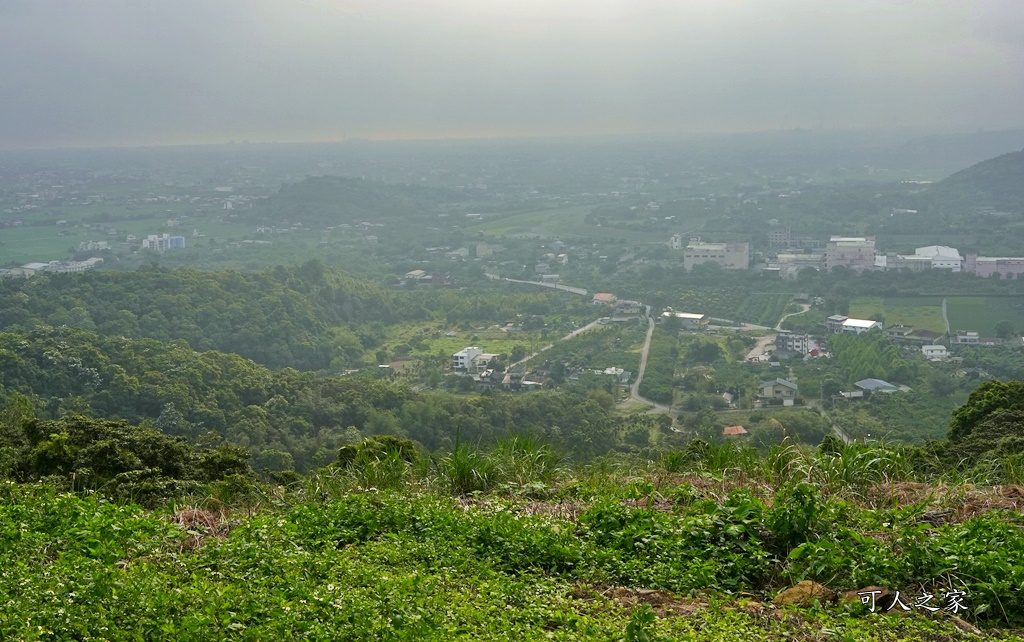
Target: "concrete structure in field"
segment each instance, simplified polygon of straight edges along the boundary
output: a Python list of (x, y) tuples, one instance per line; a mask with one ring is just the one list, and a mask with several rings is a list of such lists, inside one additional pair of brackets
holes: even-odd
[(990, 277), (997, 274), (1003, 278), (1024, 278), (1024, 257), (984, 257), (973, 254), (967, 254), (964, 263), (963, 271), (983, 277)]
[(677, 323), (681, 329), (692, 330), (702, 330), (707, 328), (709, 324), (709, 317), (705, 314), (666, 311), (662, 313), (662, 319), (663, 323), (670, 319)]
[(731, 269), (748, 269), (750, 265), (750, 244), (746, 242), (736, 243), (707, 243), (695, 239), (690, 241), (684, 249), (683, 264), (685, 270), (690, 271), (694, 266), (706, 263), (716, 263), (724, 268)]
[(477, 346), (465, 348), (453, 354), (452, 359), (452, 369), (457, 372), (474, 374), (478, 374), (486, 370), (489, 362), (493, 359), (498, 356), (497, 354), (485, 353)]
[(885, 329), (884, 333), (886, 337), (899, 340), (907, 337), (912, 333), (914, 329), (912, 326), (900, 324), (897, 324)]
[(841, 332), (857, 334), (861, 334), (869, 331), (875, 329), (881, 330), (883, 326), (881, 322), (868, 319), (859, 319), (847, 318), (841, 325)]
[(829, 334), (834, 334), (844, 332), (858, 334), (874, 329), (883, 329), (881, 322), (868, 319), (860, 319), (850, 318), (843, 315), (831, 315), (826, 321), (826, 329)]
[(959, 331), (953, 339), (954, 342), (959, 345), (980, 345), (981, 341), (979, 333), (974, 331)]
[(842, 266), (849, 269), (858, 270), (873, 269), (875, 265), (875, 237), (854, 237), (832, 236), (826, 245), (825, 260), (825, 269), (830, 271), (836, 267)]

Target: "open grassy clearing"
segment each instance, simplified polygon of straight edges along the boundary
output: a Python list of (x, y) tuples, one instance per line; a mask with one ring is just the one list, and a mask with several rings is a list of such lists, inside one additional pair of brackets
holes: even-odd
[(952, 332), (967, 330), (977, 331), (984, 337), (992, 337), (996, 335), (994, 327), (1000, 320), (1008, 320), (1015, 324), (1019, 329), (1024, 329), (1024, 298), (1008, 297), (948, 297), (947, 302), (947, 311)]
[(535, 235), (546, 238), (569, 237), (596, 237), (620, 239), (643, 242), (663, 240), (661, 233), (627, 230), (589, 225), (584, 220), (591, 210), (592, 206), (574, 206), (569, 207), (513, 214), (465, 227), (464, 231), (468, 234), (482, 233), (488, 236), (523, 235)]
[[(87, 241), (107, 241), (114, 250), (120, 242), (124, 242), (126, 233), (142, 237), (149, 234), (169, 233), (173, 236), (185, 236), (187, 247), (196, 243), (206, 245), (211, 239), (221, 243), (231, 240), (239, 240), (254, 234), (253, 226), (222, 222), (219, 214), (208, 219), (191, 218), (184, 221), (180, 227), (166, 228), (167, 215), (141, 220), (125, 220), (102, 224), (115, 228), (123, 233), (112, 235), (95, 230), (79, 228), (48, 226), (29, 226), (0, 229), (0, 265), (15, 264), (19, 265), (29, 262), (41, 262), (69, 258), (69, 250), (77, 248), (79, 243)], [(202, 238), (191, 238), (193, 228), (207, 235)], [(286, 239), (276, 236), (265, 239), (279, 242)], [(307, 238), (311, 242), (316, 238), (310, 233)]]
[(536, 356), (528, 362), (533, 367), (546, 360), (568, 361), (581, 368), (596, 369), (605, 369), (611, 367), (618, 367), (635, 373), (639, 367), (640, 356), (647, 327), (635, 322), (616, 323), (605, 325), (598, 325), (570, 339), (558, 342), (550, 349)]
[(509, 332), (493, 331), (472, 331), (460, 332), (457, 337), (438, 337), (424, 340), (422, 349), (414, 350), (413, 355), (431, 355), (442, 353), (449, 355), (468, 346), (476, 346), (489, 353), (500, 354), (510, 354), (516, 345), (520, 345), (528, 349), (532, 346), (541, 347), (551, 341), (543, 341), (535, 333)]
[(545, 236), (546, 229), (556, 218), (566, 218), (583, 225), (583, 220), (589, 212), (589, 207), (580, 206), (568, 208), (557, 208), (506, 215), (463, 228), (467, 234), (476, 234), (481, 232), (489, 236), (499, 236), (515, 234), (534, 234)]
[(849, 316), (856, 318), (870, 318), (874, 315), (881, 315), (886, 326), (898, 324), (908, 325), (918, 329), (923, 329), (941, 333), (945, 333), (945, 324), (942, 317), (942, 297), (856, 297), (850, 301)]

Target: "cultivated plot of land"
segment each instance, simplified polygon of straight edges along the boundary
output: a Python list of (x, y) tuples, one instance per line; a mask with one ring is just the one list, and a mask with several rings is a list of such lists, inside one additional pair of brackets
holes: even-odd
[(585, 219), (593, 207), (588, 205), (551, 209), (514, 214), (466, 227), (465, 231), (469, 234), (483, 233), (488, 236), (504, 236), (529, 235), (549, 238), (579, 236), (615, 238), (642, 242), (664, 240), (662, 233), (624, 230), (587, 224)]
[[(166, 228), (167, 214), (156, 218), (137, 220), (124, 220), (98, 224), (118, 230), (118, 234), (109, 234), (99, 230), (76, 227), (38, 226), (13, 227), (0, 230), (0, 264), (21, 264), (34, 261), (47, 261), (68, 258), (69, 251), (77, 248), (80, 243), (88, 241), (106, 241), (112, 249), (125, 241), (128, 234), (144, 237), (149, 234), (169, 233), (173, 236), (185, 236), (186, 247), (199, 243), (206, 245), (210, 239), (223, 243), (232, 240), (239, 240), (253, 234), (254, 226), (216, 221), (212, 218), (182, 220), (180, 227)], [(193, 230), (198, 230), (206, 236), (198, 238), (192, 238)]]
[(1008, 320), (1019, 328), (1024, 324), (1024, 298), (1018, 297), (948, 297), (947, 302), (947, 312), (952, 332), (963, 330), (970, 330), (979, 332), (982, 336), (989, 337), (995, 336), (995, 325), (1003, 320)]
[(902, 324), (921, 329), (942, 333), (946, 330), (942, 315), (942, 297), (858, 297), (850, 300), (849, 315), (855, 318), (870, 318), (875, 315), (881, 315), (886, 325)]
[(749, 295), (735, 314), (737, 320), (753, 324), (774, 327), (785, 313), (792, 300), (792, 294), (764, 293), (756, 293)]

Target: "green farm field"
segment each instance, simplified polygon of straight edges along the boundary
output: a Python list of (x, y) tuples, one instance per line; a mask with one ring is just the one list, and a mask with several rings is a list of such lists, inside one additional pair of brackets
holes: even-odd
[(886, 326), (900, 324), (912, 326), (916, 329), (923, 329), (943, 333), (946, 329), (942, 314), (942, 297), (858, 297), (850, 300), (849, 315), (856, 318), (869, 318), (873, 315), (881, 314)]
[(469, 234), (482, 233), (488, 236), (531, 235), (549, 238), (575, 236), (618, 238), (633, 241), (650, 241), (661, 240), (661, 235), (654, 233), (632, 231), (588, 225), (584, 220), (591, 210), (591, 206), (575, 206), (563, 208), (518, 213), (466, 227), (464, 231)]
[(984, 337), (991, 337), (996, 336), (994, 326), (1002, 320), (1009, 320), (1019, 329), (1024, 323), (1024, 297), (948, 297), (947, 302), (947, 312), (952, 332), (967, 330), (977, 331)]
[[(221, 242), (241, 239), (253, 232), (252, 226), (201, 219), (190, 219), (177, 228), (165, 228), (166, 214), (153, 219), (117, 221), (109, 224), (125, 234), (109, 235), (96, 230), (81, 228), (59, 228), (55, 226), (31, 226), (0, 229), (0, 265), (20, 265), (30, 262), (42, 262), (70, 258), (69, 250), (77, 247), (79, 243), (86, 241), (106, 241), (114, 248), (125, 239), (126, 233), (141, 236), (166, 232), (186, 237), (186, 247), (194, 243), (206, 244), (211, 238)], [(205, 238), (191, 239), (193, 228), (205, 234)]]

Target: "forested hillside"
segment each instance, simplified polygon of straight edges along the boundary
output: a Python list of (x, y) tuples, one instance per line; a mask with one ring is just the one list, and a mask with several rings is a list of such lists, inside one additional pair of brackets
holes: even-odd
[(366, 436), (387, 434), (410, 438), (428, 450), (452, 448), (457, 442), (489, 443), (510, 433), (534, 433), (583, 457), (605, 453), (619, 444), (618, 422), (612, 419), (608, 395), (584, 396), (556, 392), (517, 396), (507, 395), (457, 396), (443, 392), (414, 393), (406, 386), (378, 379), (325, 377), (292, 369), (272, 370), (234, 354), (212, 351), (194, 352), (185, 342), (98, 336), (91, 332), (66, 327), (0, 334), (0, 368), (5, 374), (0, 394), (8, 400), (23, 394), (42, 417), (55, 418), (72, 412), (147, 423), (167, 434), (198, 439), (211, 434), (250, 449), (256, 457), (269, 451), (286, 454), (274, 466), (302, 471), (334, 461), (339, 447)]
[(28, 328), (44, 324), (54, 326), (65, 325), (106, 335), (162, 340), (184, 339), (196, 350), (212, 349), (236, 353), (274, 368), (288, 366), (306, 370), (325, 369), (340, 350), (333, 345), (326, 330), (331, 326), (369, 321), (392, 321), (418, 314), (414, 306), (396, 304), (391, 293), (374, 284), (356, 280), (313, 261), (302, 266), (254, 272), (145, 269), (132, 272), (95, 272), (46, 275), (27, 280), (0, 280), (0, 328)]
[(954, 174), (936, 184), (927, 194), (933, 198), (960, 203), (968, 203), (976, 207), (991, 207), (1018, 211), (1024, 208), (1024, 150), (1002, 155), (979, 163)]

